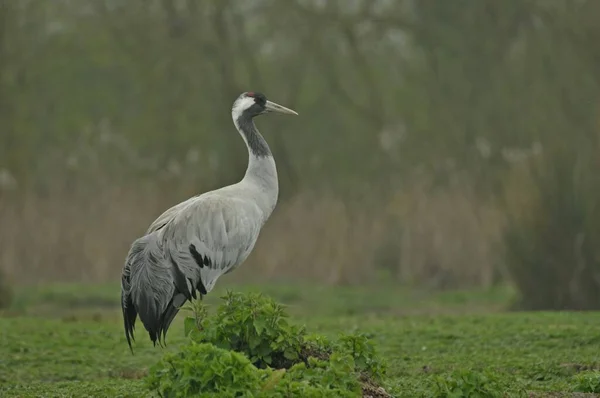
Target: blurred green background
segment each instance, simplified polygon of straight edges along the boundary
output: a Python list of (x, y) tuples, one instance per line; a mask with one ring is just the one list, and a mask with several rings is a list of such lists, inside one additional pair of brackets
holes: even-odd
[(280, 174), (281, 198), (249, 261), (235, 273), (219, 282), (277, 284), (291, 280), (318, 285), (373, 285), (395, 289), (489, 289), (506, 286), (515, 291), (514, 307), (532, 309), (592, 309), (600, 307), (600, 182), (598, 178), (600, 87), (600, 2), (593, 0), (354, 0), (264, 0), (244, 1), (222, 0), (0, 0), (0, 263), (4, 284), (9, 287), (60, 282), (118, 282), (128, 247), (163, 210), (195, 194), (237, 181), (243, 175), (248, 155), (230, 119), (230, 106), (240, 91), (261, 91), (274, 101), (298, 111), (300, 118), (262, 117), (257, 123), (274, 152)]

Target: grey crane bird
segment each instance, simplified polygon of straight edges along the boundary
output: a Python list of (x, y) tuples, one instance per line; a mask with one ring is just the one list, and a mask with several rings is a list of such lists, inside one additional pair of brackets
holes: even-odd
[(168, 209), (151, 224), (145, 235), (134, 241), (127, 256), (122, 275), (121, 294), (125, 335), (131, 351), (136, 319), (138, 314), (154, 345), (164, 340), (169, 327), (180, 308), (186, 301), (206, 294), (212, 290), (219, 277), (236, 269), (248, 256), (252, 250), (263, 226), (275, 208), (278, 197), (278, 180), (275, 162), (267, 143), (257, 129), (253, 121), (254, 117), (270, 112), (297, 115), (295, 111), (267, 100), (263, 94), (255, 92), (245, 92), (238, 97), (232, 107), (233, 122), (248, 147), (249, 159), (245, 175), (240, 182), (193, 197)]

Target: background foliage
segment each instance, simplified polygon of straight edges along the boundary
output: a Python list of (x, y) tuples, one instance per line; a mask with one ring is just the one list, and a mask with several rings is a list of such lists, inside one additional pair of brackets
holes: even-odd
[(247, 155), (228, 115), (232, 100), (243, 90), (263, 91), (273, 100), (299, 111), (299, 119), (268, 117), (258, 121), (277, 158), (282, 190), (281, 202), (247, 265), (239, 270), (242, 279), (299, 278), (331, 284), (379, 282), (438, 288), (487, 287), (500, 282), (514, 282), (521, 292), (521, 306), (528, 308), (597, 308), (598, 275), (597, 184), (600, 47), (600, 3), (593, 0), (462, 0), (334, 1), (136, 0), (24, 1), (0, 0), (0, 266), (17, 282), (117, 280), (129, 243), (166, 207), (199, 192), (233, 182), (243, 174)]

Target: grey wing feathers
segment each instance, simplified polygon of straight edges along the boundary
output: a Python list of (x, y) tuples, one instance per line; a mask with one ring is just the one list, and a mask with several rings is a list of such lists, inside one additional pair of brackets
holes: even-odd
[(262, 225), (258, 208), (232, 199), (223, 200), (219, 198), (194, 198), (166, 211), (149, 227), (149, 233), (134, 242), (127, 257), (122, 278), (122, 305), (126, 338), (131, 348), (136, 317), (139, 316), (154, 343), (164, 338), (173, 319), (185, 301), (196, 297), (196, 290), (205, 295), (211, 291), (218, 278), (243, 262), (252, 249)]
[(168, 329), (165, 321), (171, 321), (162, 319), (170, 302), (175, 295), (171, 266), (167, 262), (160, 244), (158, 233), (154, 232), (136, 240), (132, 245), (127, 258), (122, 277), (122, 304), (126, 337), (131, 348), (130, 339), (133, 335), (136, 316), (139, 316), (154, 343), (159, 340), (161, 332), (166, 333), (165, 325)]
[[(170, 252), (173, 256), (177, 256), (176, 263), (185, 275), (195, 275), (194, 281), (199, 280), (207, 292), (211, 291), (218, 278), (243, 262), (251, 251), (255, 243), (262, 226), (260, 211), (257, 206), (231, 198), (224, 200), (208, 198), (191, 204), (180, 212), (165, 228), (163, 232)], [(196, 261), (202, 255), (202, 264)]]
[(147, 231), (146, 234), (153, 232), (162, 228), (168, 223), (184, 208), (194, 201), (198, 197), (193, 197), (168, 209), (161, 214), (150, 226)]

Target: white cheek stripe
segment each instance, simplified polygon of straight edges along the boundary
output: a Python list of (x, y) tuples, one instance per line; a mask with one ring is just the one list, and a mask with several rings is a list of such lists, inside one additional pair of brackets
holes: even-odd
[(238, 99), (234, 104), (232, 108), (232, 117), (235, 124), (237, 120), (240, 117), (243, 112), (255, 104), (255, 102), (254, 98), (250, 97), (243, 97), (245, 98)]

